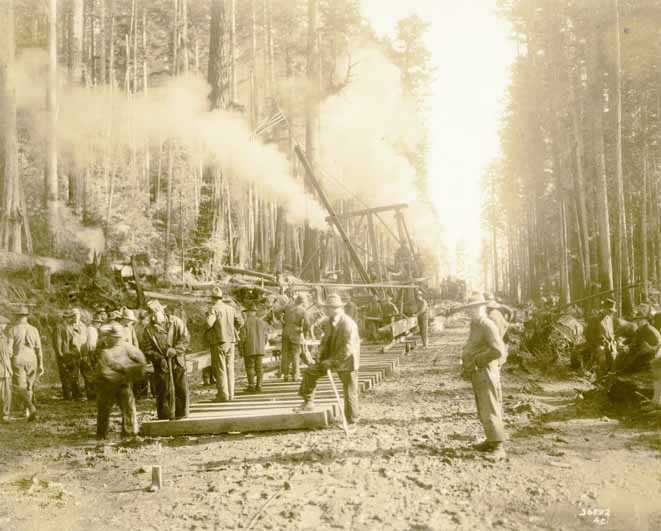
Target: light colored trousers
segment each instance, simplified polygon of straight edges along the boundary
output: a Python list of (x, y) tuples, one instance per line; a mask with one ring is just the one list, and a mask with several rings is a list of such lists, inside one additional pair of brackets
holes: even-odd
[(493, 361), (487, 366), (483, 368), (477, 368), (472, 375), (472, 384), (475, 397), (478, 415), (483, 427), (487, 440), (494, 442), (501, 442), (506, 439), (502, 411), (502, 395), (500, 379), (500, 367), (497, 361)]
[(234, 348), (234, 343), (221, 343), (210, 346), (212, 372), (216, 381), (217, 391), (217, 399), (224, 401), (233, 400), (235, 387), (234, 362), (235, 353)]

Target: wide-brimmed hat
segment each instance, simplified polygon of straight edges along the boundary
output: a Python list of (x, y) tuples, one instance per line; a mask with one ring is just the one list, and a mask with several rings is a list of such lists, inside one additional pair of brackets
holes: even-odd
[(224, 295), (222, 289), (218, 287), (217, 287), (212, 290), (210, 297), (213, 299), (223, 299)]
[(123, 308), (121, 318), (127, 320), (134, 322), (138, 320), (137, 319), (133, 310), (127, 308)]
[(118, 320), (122, 318), (122, 312), (119, 310), (113, 310), (108, 313), (108, 319), (111, 320)]
[(16, 308), (16, 309), (14, 313), (19, 316), (26, 316), (30, 314), (30, 312), (27, 306), (25, 305), (21, 305)]
[(65, 310), (63, 314), (64, 317), (69, 317), (80, 316), (80, 310), (77, 308), (73, 307)]
[(327, 297), (327, 298), (324, 304), (322, 305), (325, 307), (335, 308), (344, 307), (345, 305), (340, 296), (340, 295), (336, 294), (332, 294)]
[(107, 314), (104, 312), (97, 312), (94, 316), (92, 320), (92, 322), (97, 323), (101, 323), (105, 322), (107, 318)]
[(301, 304), (306, 302), (306, 298), (303, 294), (299, 294), (295, 296), (294, 302), (297, 304)]
[(249, 312), (256, 311), (256, 304), (253, 302), (249, 302), (246, 306), (245, 311)]
[(150, 300), (147, 304), (148, 309), (151, 314), (155, 314), (159, 312), (164, 312), (165, 308), (158, 300), (154, 299)]
[(464, 307), (486, 306), (488, 303), (480, 292), (474, 291), (470, 294), (467, 302)]
[(125, 336), (125, 332), (123, 327), (117, 323), (113, 323), (108, 327), (106, 331), (105, 331), (107, 335), (111, 337), (122, 338)]

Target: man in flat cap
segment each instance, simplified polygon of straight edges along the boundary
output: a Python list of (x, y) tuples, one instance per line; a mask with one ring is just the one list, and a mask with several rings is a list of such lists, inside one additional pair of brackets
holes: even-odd
[(220, 288), (215, 288), (210, 296), (214, 302), (207, 314), (207, 329), (205, 337), (210, 349), (212, 373), (216, 382), (217, 391), (216, 402), (226, 402), (234, 399), (235, 378), (234, 374), (235, 352), (235, 347), (239, 337), (239, 330), (244, 326), (244, 321), (240, 311), (223, 301), (224, 295)]
[(344, 304), (339, 295), (333, 293), (327, 299), (324, 305), (327, 317), (322, 323), (323, 334), (319, 348), (319, 362), (303, 371), (303, 381), (298, 392), (304, 400), (304, 404), (296, 411), (309, 411), (315, 409), (314, 398), (317, 381), (327, 374), (328, 369), (337, 373), (343, 385), (345, 418), (350, 425), (358, 420), (358, 373), (360, 362), (360, 339), (357, 325), (344, 311)]
[(1, 420), (5, 422), (10, 420), (11, 415), (12, 383), (12, 377), (13, 373), (12, 366), (12, 345), (10, 339), (6, 336), (6, 331), (9, 321), (5, 316), (0, 315), (0, 410)]
[(474, 393), (478, 415), (483, 427), (486, 437), (485, 441), (474, 446), (476, 450), (490, 454), (490, 458), (499, 459), (506, 456), (503, 444), (506, 438), (502, 410), (502, 395), (500, 379), (500, 368), (507, 358), (507, 350), (497, 326), (486, 314), (487, 302), (479, 292), (473, 292), (470, 296), (468, 304), (464, 307), (471, 317), (470, 332), (467, 342), (463, 349), (462, 360), (464, 377), (471, 381)]
[(283, 319), (282, 341), (281, 364), (281, 374), (284, 380), (300, 381), (300, 365), (304, 347), (304, 341), (305, 337), (310, 335), (312, 327), (309, 316), (306, 310), (306, 299), (304, 295), (299, 294), (294, 298), (294, 303), (290, 305), (284, 310)]
[(40, 336), (38, 330), (28, 322), (29, 311), (27, 306), (21, 306), (16, 311), (17, 319), (16, 323), (12, 328), (9, 335), (12, 345), (12, 355), (13, 389), (15, 398), (20, 407), (25, 408), (28, 420), (36, 420), (36, 408), (33, 403), (33, 390), (36, 379), (44, 374), (43, 353)]
[(190, 334), (185, 324), (176, 316), (166, 314), (165, 309), (158, 300), (152, 300), (147, 303), (150, 316), (150, 321), (143, 331), (140, 342), (141, 350), (153, 365), (158, 420), (169, 420), (188, 417), (189, 409), (189, 396), (186, 372), (185, 353), (190, 341)]

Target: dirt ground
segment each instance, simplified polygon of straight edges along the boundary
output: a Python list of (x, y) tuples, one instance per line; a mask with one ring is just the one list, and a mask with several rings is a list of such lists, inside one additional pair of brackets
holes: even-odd
[[(95, 425), (93, 403), (62, 404), (51, 391), (38, 394), (42, 421), (31, 425), (20, 419), (0, 429), (0, 530), (114, 530), (291, 529), (324, 530), (566, 529), (661, 530), (661, 444), (658, 426), (636, 427), (599, 416), (583, 414), (572, 404), (583, 385), (578, 381), (550, 381), (504, 372), (505, 413), (510, 436), (508, 459), (494, 464), (479, 457), (469, 446), (482, 436), (469, 384), (460, 378), (458, 356), (468, 328), (459, 320), (434, 337), (429, 349), (417, 349), (403, 360), (397, 375), (362, 396), (362, 422), (348, 440), (339, 427), (319, 431), (155, 439), (98, 447), (89, 444)], [(158, 493), (146, 493), (152, 464), (163, 467), (164, 488)], [(140, 404), (142, 418), (149, 417), (150, 400)], [(196, 395), (212, 393), (197, 387)]]

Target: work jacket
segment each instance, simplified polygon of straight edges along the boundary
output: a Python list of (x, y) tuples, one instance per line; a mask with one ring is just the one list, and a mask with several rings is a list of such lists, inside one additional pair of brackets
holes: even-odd
[(333, 364), (333, 368), (337, 371), (358, 371), (360, 363), (360, 339), (357, 325), (352, 319), (345, 314), (342, 314), (333, 321), (328, 317), (322, 322), (321, 327), (323, 331), (323, 335), (319, 347), (320, 361), (328, 360), (332, 360)]
[(221, 301), (217, 301), (210, 309), (207, 314), (207, 323), (208, 327), (205, 333), (205, 338), (209, 346), (224, 343), (235, 343), (239, 340), (238, 331), (243, 325), (243, 318), (240, 312), (233, 307)]
[(242, 352), (244, 356), (249, 356), (264, 355), (266, 344), (268, 340), (268, 326), (264, 320), (254, 315), (247, 318), (243, 329), (244, 337), (242, 344)]
[(301, 344), (304, 339), (304, 335), (308, 333), (311, 329), (311, 322), (303, 304), (298, 305), (291, 305), (285, 309), (283, 321), (283, 339), (287, 339), (290, 343), (297, 344)]
[(486, 316), (482, 316), (471, 321), (469, 337), (466, 344), (463, 349), (462, 360), (465, 370), (473, 370), (477, 367), (482, 369), (492, 363), (497, 363), (499, 367), (506, 361), (507, 355), (507, 349), (501, 337), (500, 332), (495, 323)]
[(501, 338), (504, 338), (506, 332), (509, 326), (509, 324), (501, 312), (498, 308), (487, 308), (487, 314), (488, 318), (492, 320), (496, 325), (499, 331)]
[(167, 362), (167, 351), (170, 347), (176, 351), (175, 360), (182, 368), (185, 368), (185, 353), (190, 341), (190, 335), (188, 329), (181, 319), (172, 315), (167, 315), (164, 323), (160, 324), (152, 320), (145, 328), (142, 335), (140, 343), (140, 348), (148, 360), (152, 362), (155, 370), (159, 370), (166, 373), (168, 369)]
[(66, 358), (80, 358), (86, 349), (87, 339), (87, 327), (83, 322), (76, 323), (65, 323), (58, 328), (58, 352), (61, 357)]
[(116, 384), (121, 384), (142, 379), (147, 369), (147, 362), (144, 354), (137, 348), (124, 341), (119, 340), (115, 345), (104, 348), (100, 350), (96, 367), (96, 376), (98, 381)]
[(14, 326), (10, 333), (10, 337), (12, 345), (12, 350), (13, 356), (32, 355), (39, 356), (42, 350), (41, 341), (38, 330), (28, 323), (19, 323)]

